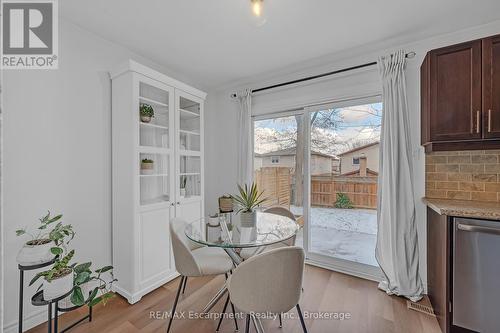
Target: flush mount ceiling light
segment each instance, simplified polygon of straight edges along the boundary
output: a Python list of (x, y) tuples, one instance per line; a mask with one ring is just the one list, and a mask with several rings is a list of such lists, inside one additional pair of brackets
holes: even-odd
[(264, 0), (250, 0), (251, 5), (251, 9), (253, 20), (257, 26), (262, 26), (266, 21), (265, 13), (264, 8)]

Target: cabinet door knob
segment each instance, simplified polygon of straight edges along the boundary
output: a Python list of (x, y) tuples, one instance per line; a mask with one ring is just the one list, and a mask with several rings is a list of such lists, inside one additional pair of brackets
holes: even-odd
[(178, 201), (177, 204), (178, 206), (180, 203), (180, 201)]
[(488, 109), (488, 132), (491, 132), (491, 109)]

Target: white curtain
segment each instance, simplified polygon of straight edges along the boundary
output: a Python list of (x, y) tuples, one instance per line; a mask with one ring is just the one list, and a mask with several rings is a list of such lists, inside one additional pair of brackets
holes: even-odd
[(404, 296), (416, 302), (422, 298), (423, 288), (419, 273), (419, 261), (418, 242), (415, 217), (415, 207), (413, 191), (413, 174), (411, 158), (411, 149), (409, 115), (409, 110), (407, 100), (405, 74), (406, 60), (405, 51), (401, 50), (396, 53), (379, 58), (378, 65), (383, 87), (383, 111), (379, 165), (378, 188), (378, 231), (376, 251), (376, 258), (385, 276), (384, 280), (379, 284), (379, 288), (390, 294)]
[(251, 183), (253, 178), (252, 153), (252, 136), (251, 125), (252, 127), (251, 110), (252, 98), (250, 89), (238, 94), (237, 97), (239, 104), (239, 121), (238, 152), (238, 183), (240, 184)]

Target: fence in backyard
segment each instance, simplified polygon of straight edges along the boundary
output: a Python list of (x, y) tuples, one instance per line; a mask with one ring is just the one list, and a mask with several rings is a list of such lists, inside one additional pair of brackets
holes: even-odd
[(334, 207), (337, 197), (337, 193), (343, 193), (347, 195), (355, 208), (362, 208), (377, 209), (377, 177), (355, 177), (337, 176), (333, 177), (323, 176), (313, 176), (311, 180), (311, 206)]
[(282, 206), (289, 207), (291, 203), (291, 174), (289, 168), (281, 167), (264, 167), (255, 171), (254, 180), (256, 183), (259, 190), (264, 192), (263, 196), (269, 199), (262, 205), (266, 207), (277, 206)]
[[(377, 209), (377, 177), (368, 177), (328, 176), (312, 176), (311, 183), (311, 205), (318, 207), (334, 207), (337, 197), (337, 193), (343, 193), (347, 195), (355, 208), (360, 208)], [(288, 207), (293, 203), (292, 198), (293, 176), (290, 172), (290, 168), (276, 167), (264, 167), (255, 171), (255, 180), (259, 190), (264, 192), (264, 196), (269, 199), (264, 205), (267, 207), (277, 205)]]

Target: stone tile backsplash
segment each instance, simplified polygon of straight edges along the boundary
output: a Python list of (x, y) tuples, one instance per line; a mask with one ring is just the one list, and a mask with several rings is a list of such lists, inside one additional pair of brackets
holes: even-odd
[(487, 150), (485, 151), (432, 152), (426, 155), (426, 197), (431, 198), (443, 198), (482, 201), (500, 201), (500, 150)]

